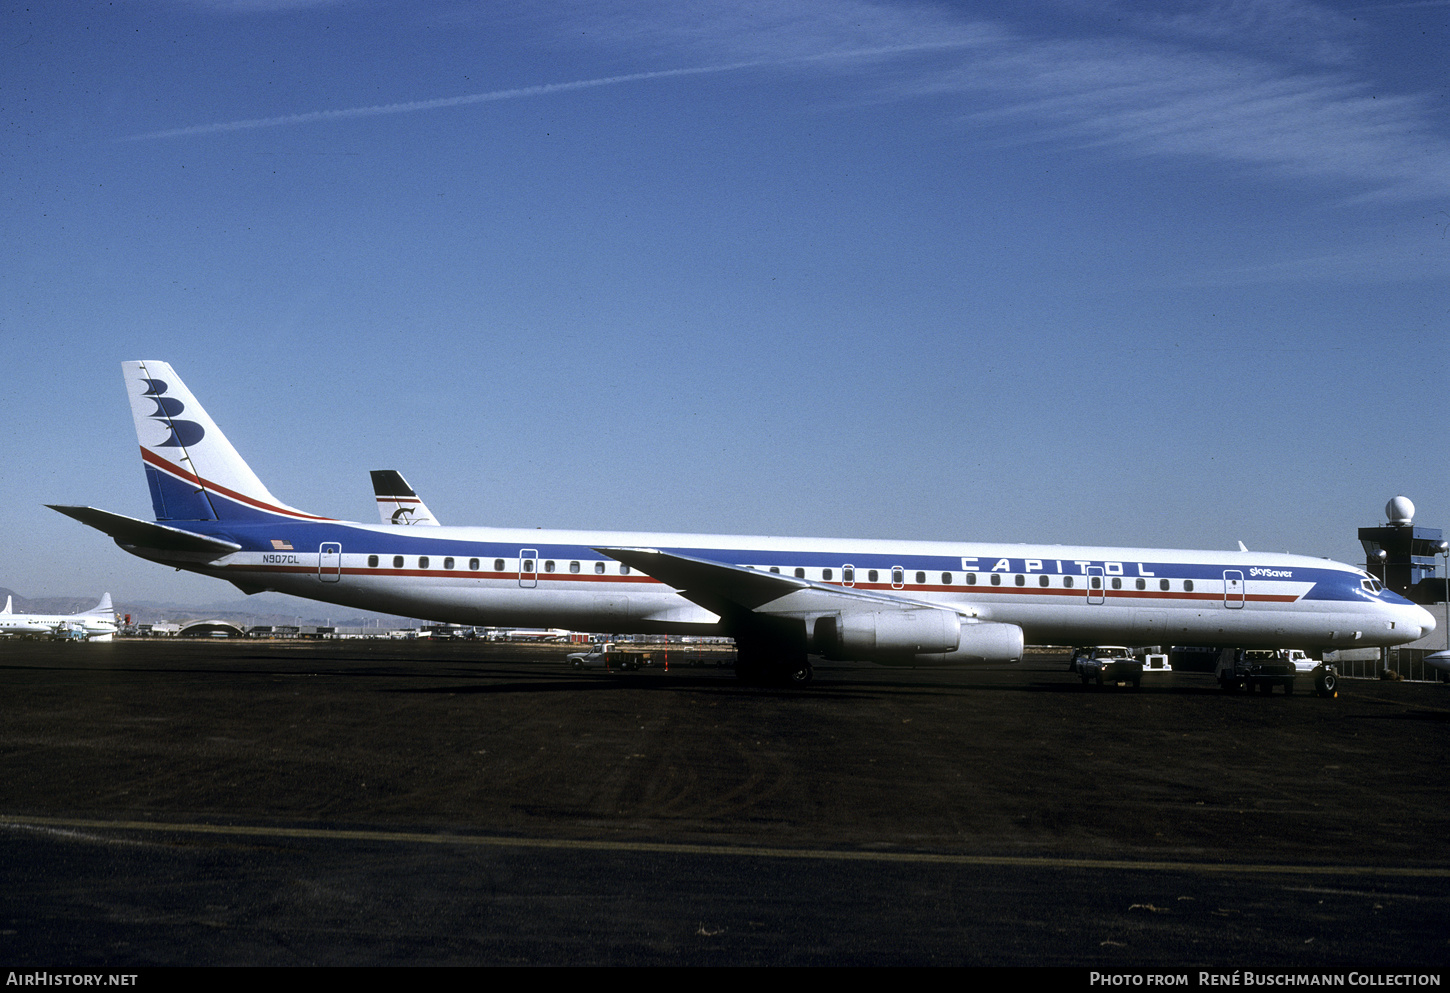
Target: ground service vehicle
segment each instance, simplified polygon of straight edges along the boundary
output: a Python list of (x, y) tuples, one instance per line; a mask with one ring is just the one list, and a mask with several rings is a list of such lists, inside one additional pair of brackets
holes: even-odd
[(1084, 686), (1093, 681), (1097, 685), (1127, 683), (1136, 688), (1140, 685), (1143, 671), (1142, 661), (1132, 655), (1125, 646), (1096, 646), (1076, 649), (1070, 663), (1070, 668), (1079, 675)]
[(597, 667), (629, 671), (653, 665), (651, 653), (643, 651), (618, 649), (613, 643), (600, 643), (592, 646), (588, 652), (570, 653), (565, 660), (574, 668)]

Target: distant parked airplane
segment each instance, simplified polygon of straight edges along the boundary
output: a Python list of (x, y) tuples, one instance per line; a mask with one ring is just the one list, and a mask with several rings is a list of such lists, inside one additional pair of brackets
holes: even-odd
[(396, 470), (374, 470), (370, 473), (382, 523), (392, 525), (417, 525), (436, 526), (440, 523), (401, 475)]
[(729, 635), (738, 645), (737, 673), (744, 679), (809, 681), (812, 655), (902, 666), (1017, 660), (1025, 644), (1161, 644), (1322, 650), (1403, 644), (1434, 629), (1434, 617), (1353, 565), (1289, 554), (1075, 546), (538, 530), (352, 523), (311, 514), (281, 503), (265, 487), (167, 363), (138, 361), (122, 363), (157, 522), (152, 523), (88, 507), (53, 507), (112, 536), (122, 548), (143, 558), (230, 581), (247, 593), (273, 590), (337, 604), (445, 622), (510, 627), (553, 627), (594, 632)]
[(108, 591), (102, 597), (97, 606), (86, 611), (69, 615), (59, 615), (30, 613), (18, 614), (12, 611), (12, 598), (8, 596), (4, 609), (0, 614), (0, 635), (32, 635), (105, 641), (110, 641), (118, 629), (111, 597)]

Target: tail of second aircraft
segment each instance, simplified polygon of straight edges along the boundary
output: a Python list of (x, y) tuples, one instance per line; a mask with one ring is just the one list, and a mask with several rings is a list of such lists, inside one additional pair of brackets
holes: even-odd
[(244, 520), (274, 520), (279, 517), (306, 520), (324, 520), (281, 503), (270, 493), (168, 364), (155, 361), (132, 361), (121, 363), (157, 521)]

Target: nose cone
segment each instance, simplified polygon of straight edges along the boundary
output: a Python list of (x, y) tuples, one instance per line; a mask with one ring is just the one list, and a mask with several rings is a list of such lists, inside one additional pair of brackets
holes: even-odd
[(1419, 608), (1420, 622), (1422, 629), (1422, 637), (1426, 636), (1433, 632), (1437, 627), (1437, 623), (1434, 615), (1424, 608)]

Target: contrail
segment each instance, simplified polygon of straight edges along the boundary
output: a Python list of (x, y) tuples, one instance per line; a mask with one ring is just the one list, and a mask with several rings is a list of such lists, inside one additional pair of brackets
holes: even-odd
[(332, 110), (317, 111), (264, 118), (249, 119), (176, 128), (128, 136), (115, 140), (123, 142), (220, 133), (289, 125), (413, 112), (536, 96), (648, 80), (735, 71), (762, 66), (889, 55), (928, 50), (963, 47), (963, 42), (949, 41), (819, 54), (787, 59), (765, 59), (707, 66), (649, 71), (585, 80), (520, 87), (452, 97)]
[(177, 128), (123, 137), (117, 141), (132, 141), (218, 133), (279, 126), (412, 112), (536, 96), (645, 80), (732, 71), (764, 64), (760, 62), (744, 62), (732, 64), (651, 71), (585, 80), (538, 85), (436, 99), (301, 113), (275, 117), (250, 119)]

